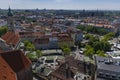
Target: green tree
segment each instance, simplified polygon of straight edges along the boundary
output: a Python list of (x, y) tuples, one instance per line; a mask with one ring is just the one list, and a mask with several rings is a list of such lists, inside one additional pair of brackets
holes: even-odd
[(109, 32), (104, 28), (100, 28), (98, 29), (97, 30), (98, 34), (100, 35), (104, 35)]
[(92, 48), (93, 47), (95, 51), (100, 50), (102, 50), (102, 46), (103, 47), (100, 41), (96, 41), (92, 44)]
[(106, 41), (110, 40), (111, 38), (115, 36), (115, 33), (111, 32), (105, 35), (104, 36), (103, 40)]
[(91, 38), (93, 36), (89, 34), (85, 34), (85, 39), (87, 39), (87, 40)]
[(94, 36), (91, 36), (88, 43), (89, 45), (93, 45), (94, 42), (99, 41), (99, 38)]
[(0, 27), (0, 37), (6, 33), (8, 29), (8, 27), (6, 26), (2, 26), (4, 27)]
[(86, 45), (86, 50), (84, 52), (85, 55), (91, 58), (92, 58), (92, 57), (94, 54), (95, 53), (94, 48), (93, 49), (90, 45)]
[(105, 41), (95, 41), (90, 45), (93, 47), (95, 51), (100, 50), (102, 50), (106, 52), (106, 51), (110, 51), (111, 50), (111, 46), (109, 42)]
[(35, 55), (31, 53), (27, 53), (27, 55), (26, 56), (30, 59), (36, 59), (36, 56)]
[(65, 56), (70, 54), (71, 50), (69, 46), (67, 44), (63, 44), (61, 48)]
[(106, 57), (106, 56), (103, 50), (98, 50), (96, 53), (97, 55), (102, 57)]
[(94, 30), (93, 26), (85, 26), (85, 28), (86, 32), (90, 33)]
[(63, 44), (61, 47), (62, 51), (65, 47), (66, 48), (70, 47), (66, 44)]
[(43, 56), (42, 52), (39, 50), (36, 51), (36, 55), (39, 59), (39, 57)]
[(63, 51), (65, 56), (70, 54), (71, 50), (70, 48), (64, 48)]
[[(93, 47), (96, 53), (97, 50), (101, 50), (105, 51), (105, 52), (110, 50), (111, 48), (111, 46), (109, 42), (107, 41), (109, 40), (100, 40), (98, 36), (87, 35), (89, 36), (89, 40), (88, 45), (92, 45), (90, 46)], [(110, 35), (111, 35), (111, 34), (110, 33)]]
[(96, 34), (103, 35), (109, 32), (103, 27), (101, 28), (97, 28), (93, 26), (85, 25), (80, 25), (78, 26), (77, 27), (77, 28), (87, 32), (88, 33), (92, 33)]
[(26, 50), (33, 51), (35, 50), (35, 46), (31, 43), (28, 43), (26, 47)]
[(33, 45), (30, 41), (26, 40), (25, 42), (24, 40), (24, 43), (26, 50), (30, 51), (34, 51), (35, 49), (34, 43)]
[(111, 49), (111, 46), (109, 42), (105, 41), (100, 42), (102, 43), (103, 49), (105, 52), (108, 51), (112, 50)]
[(26, 40), (24, 42), (25, 48), (28, 44), (32, 43), (30, 41)]

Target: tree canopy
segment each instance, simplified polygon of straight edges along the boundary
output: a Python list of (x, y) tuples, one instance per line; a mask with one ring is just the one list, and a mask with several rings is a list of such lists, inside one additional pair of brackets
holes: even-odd
[(61, 48), (64, 53), (65, 56), (70, 54), (71, 50), (69, 46), (66, 44), (64, 44), (64, 46), (63, 44)]
[(105, 35), (105, 34), (109, 33), (109, 31), (103, 27), (99, 28), (94, 26), (86, 25), (80, 25), (78, 26), (77, 27), (77, 28), (87, 32), (88, 33), (92, 33), (101, 35)]
[(84, 52), (85, 55), (90, 57), (91, 58), (93, 57), (91, 56), (95, 53), (94, 48), (93, 49), (90, 45), (86, 45), (86, 50)]
[(107, 41), (110, 39), (114, 36), (114, 33), (109, 33), (105, 35), (104, 36), (105, 39), (100, 40), (100, 38), (96, 36), (93, 36), (89, 34), (88, 36), (87, 34), (87, 38), (89, 41), (85, 48), (87, 49), (84, 51), (85, 55), (91, 57), (91, 56), (96, 54), (97, 55), (106, 57), (104, 56), (106, 56), (105, 53), (106, 52), (111, 50), (111, 44)]
[(38, 58), (44, 55), (42, 53), (40, 50), (36, 50), (36, 55)]
[(24, 42), (26, 50), (30, 51), (34, 51), (35, 50), (35, 46), (29, 41), (28, 40), (24, 41)]
[(0, 27), (0, 37), (6, 33), (8, 29), (8, 27), (6, 26), (2, 26), (4, 27)]
[(95, 53), (99, 56), (106, 57), (105, 52), (103, 50), (99, 50)]
[(105, 35), (104, 36), (103, 40), (106, 41), (110, 40), (111, 38), (115, 36), (115, 33), (111, 32)]

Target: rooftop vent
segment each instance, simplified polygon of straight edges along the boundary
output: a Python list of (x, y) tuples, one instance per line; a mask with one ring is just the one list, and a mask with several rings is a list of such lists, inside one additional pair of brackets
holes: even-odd
[(113, 60), (111, 59), (107, 59), (106, 61), (105, 59), (105, 64), (113, 64)]
[(115, 65), (118, 66), (120, 66), (120, 61), (116, 61)]

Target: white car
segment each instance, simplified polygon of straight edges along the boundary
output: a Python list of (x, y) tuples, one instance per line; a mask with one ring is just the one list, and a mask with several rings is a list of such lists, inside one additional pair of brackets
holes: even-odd
[(79, 51), (79, 54), (83, 54), (83, 51)]

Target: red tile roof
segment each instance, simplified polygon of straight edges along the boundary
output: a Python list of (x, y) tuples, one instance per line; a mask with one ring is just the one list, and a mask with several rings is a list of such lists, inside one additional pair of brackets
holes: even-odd
[(44, 33), (40, 32), (19, 32), (19, 35), (21, 38), (26, 37), (43, 37), (44, 35)]
[(0, 38), (4, 39), (2, 40), (5, 40), (8, 45), (13, 44), (15, 46), (18, 44), (19, 40), (19, 39), (18, 35), (13, 33), (14, 32), (8, 32)]
[(16, 73), (29, 67), (30, 67), (31, 63), (27, 57), (26, 59), (26, 57), (23, 53), (22, 51), (18, 50), (14, 51), (12, 51), (0, 53), (0, 55), (7, 64), (7, 67), (9, 67)]
[(69, 34), (65, 33), (62, 33), (58, 34), (58, 37), (69, 37)]
[(0, 58), (0, 80), (16, 80), (16, 76), (14, 72), (9, 66), (6, 62), (2, 57), (1, 55)]
[(70, 37), (58, 37), (58, 41), (61, 42), (65, 42), (72, 41), (74, 40)]

